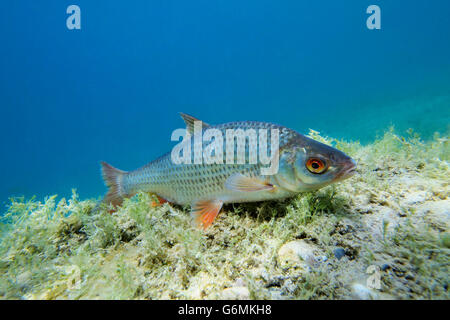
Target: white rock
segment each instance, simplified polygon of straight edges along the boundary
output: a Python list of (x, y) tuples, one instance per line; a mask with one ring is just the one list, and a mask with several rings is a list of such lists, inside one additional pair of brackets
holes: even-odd
[(27, 288), (29, 285), (29, 283), (32, 278), (32, 273), (29, 271), (25, 271), (17, 276), (16, 281), (17, 286), (21, 288)]
[[(211, 286), (214, 281), (208, 274), (204, 272), (201, 272), (191, 279), (191, 284), (187, 290), (186, 293), (190, 300), (191, 299), (202, 299), (203, 297), (203, 291), (207, 288)], [(171, 298), (166, 298), (169, 299)]]
[(428, 220), (431, 224), (436, 225), (444, 229), (450, 229), (450, 200), (446, 199), (448, 200), (443, 200), (427, 202), (420, 206), (417, 210), (417, 214), (424, 216), (426, 220)]
[(427, 194), (427, 192), (423, 191), (417, 191), (415, 192), (409, 192), (405, 195), (404, 204), (408, 205), (412, 205), (422, 203), (426, 200)]
[(283, 294), (282, 296), (282, 291), (280, 289), (276, 289), (272, 288), (270, 289), (269, 290), (269, 291), (271, 295), (271, 299), (276, 300), (280, 300), (284, 299)]
[(356, 283), (352, 285), (352, 292), (353, 296), (355, 299), (364, 300), (374, 300), (378, 299), (378, 294), (365, 286), (359, 283)]
[(315, 247), (305, 241), (301, 240), (292, 241), (285, 244), (279, 249), (278, 254), (278, 258), (281, 265), (285, 265), (291, 263), (305, 263), (309, 266), (313, 266), (316, 261), (314, 254)]
[(233, 287), (224, 289), (222, 293), (222, 299), (227, 300), (246, 300), (250, 299), (250, 293), (247, 287), (239, 286), (241, 287)]

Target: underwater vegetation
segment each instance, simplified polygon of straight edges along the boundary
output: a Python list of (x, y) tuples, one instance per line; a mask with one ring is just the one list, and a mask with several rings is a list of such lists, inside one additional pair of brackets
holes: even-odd
[(369, 145), (323, 137), (312, 129), (309, 136), (317, 140), (335, 146), (358, 161), (357, 174), (344, 182), (282, 201), (226, 205), (213, 226), (204, 232), (193, 226), (187, 208), (165, 204), (152, 208), (151, 203), (157, 199), (143, 192), (125, 201), (115, 213), (109, 215), (107, 207), (95, 211), (97, 200), (79, 200), (75, 190), (71, 199), (57, 200), (56, 196), (47, 197), (43, 202), (18, 198), (13, 199), (0, 223), (0, 298), (7, 299), (449, 299), (450, 233), (449, 166), (450, 150), (447, 135), (443, 137), (436, 133), (433, 139), (424, 142), (411, 130), (401, 137), (391, 129)]

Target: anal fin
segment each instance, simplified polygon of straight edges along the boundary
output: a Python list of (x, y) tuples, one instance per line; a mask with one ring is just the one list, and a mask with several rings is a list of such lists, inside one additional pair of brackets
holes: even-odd
[(195, 224), (200, 228), (204, 230), (206, 229), (211, 225), (222, 208), (223, 202), (219, 200), (210, 200), (208, 201), (198, 201), (192, 205), (191, 214), (193, 216)]
[(153, 207), (157, 207), (164, 204), (164, 203), (168, 202), (170, 202), (165, 199), (157, 195), (156, 196), (158, 200), (158, 204), (156, 201), (152, 201), (151, 206)]

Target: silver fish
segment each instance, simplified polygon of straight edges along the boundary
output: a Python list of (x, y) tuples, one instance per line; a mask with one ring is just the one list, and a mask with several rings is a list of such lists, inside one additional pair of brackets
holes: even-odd
[[(247, 156), (243, 164), (175, 164), (168, 153), (138, 169), (128, 172), (117, 169), (102, 161), (102, 172), (105, 183), (109, 188), (104, 200), (105, 204), (120, 205), (124, 199), (142, 191), (156, 194), (160, 200), (183, 205), (191, 205), (191, 212), (198, 226), (205, 229), (214, 221), (224, 203), (235, 203), (279, 199), (291, 197), (301, 192), (315, 190), (335, 182), (348, 178), (354, 174), (356, 167), (355, 161), (341, 151), (307, 137), (285, 127), (265, 122), (243, 121), (214, 125), (202, 124), (202, 130), (217, 129), (225, 135), (227, 129), (267, 129), (265, 130), (278, 129), (279, 135), (279, 148), (277, 154), (279, 161), (279, 171), (273, 175), (261, 175), (261, 168), (267, 166), (260, 163), (250, 163)], [(181, 114), (189, 133), (193, 133), (195, 121), (201, 121), (191, 116)], [(246, 155), (250, 152), (248, 143), (246, 145)], [(238, 145), (233, 142), (234, 148)], [(195, 136), (191, 136), (192, 142)]]

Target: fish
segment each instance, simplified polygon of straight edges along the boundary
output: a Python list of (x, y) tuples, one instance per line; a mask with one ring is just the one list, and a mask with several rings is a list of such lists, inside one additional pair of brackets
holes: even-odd
[[(250, 157), (246, 157), (245, 161), (230, 163), (225, 161), (225, 152), (223, 153), (224, 163), (174, 163), (171, 151), (135, 170), (127, 172), (118, 169), (105, 162), (101, 162), (102, 175), (108, 190), (102, 202), (115, 207), (120, 206), (125, 198), (129, 198), (140, 192), (146, 192), (156, 195), (161, 203), (165, 202), (191, 206), (191, 214), (196, 225), (204, 230), (211, 226), (225, 203), (239, 203), (282, 199), (292, 197), (302, 192), (312, 191), (351, 177), (356, 172), (356, 162), (342, 151), (312, 139), (286, 127), (267, 122), (249, 121), (232, 122), (216, 125), (210, 125), (192, 116), (180, 113), (186, 125), (186, 141), (195, 143), (195, 123), (201, 123), (201, 134), (210, 128), (225, 135), (228, 130), (265, 130), (270, 133), (267, 138), (278, 133), (278, 147), (275, 151), (271, 150), (271, 157), (277, 157), (278, 171), (274, 174), (262, 174), (262, 168), (267, 168), (267, 164), (250, 162)], [(245, 155), (255, 152), (249, 143), (245, 143)], [(237, 155), (237, 143), (233, 142), (234, 156)], [(195, 156), (195, 148), (191, 148), (191, 156)], [(271, 139), (266, 148), (274, 146)], [(257, 142), (256, 150), (264, 145)]]

